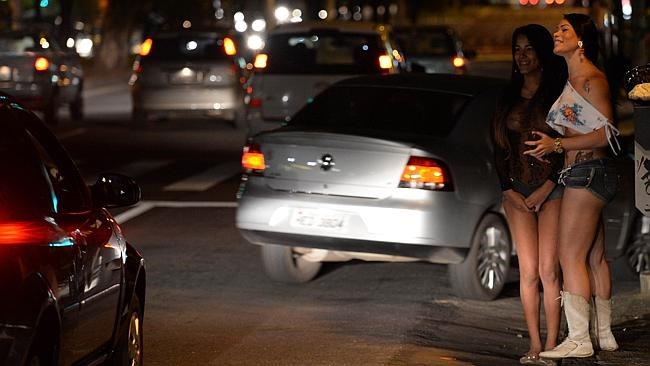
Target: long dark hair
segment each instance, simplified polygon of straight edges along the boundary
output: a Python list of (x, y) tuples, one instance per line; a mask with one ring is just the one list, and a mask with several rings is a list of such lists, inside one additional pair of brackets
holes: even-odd
[(590, 60), (593, 64), (597, 64), (599, 52), (599, 37), (597, 28), (592, 19), (588, 15), (577, 13), (571, 13), (563, 15), (563, 18), (569, 22), (574, 30), (579, 39), (583, 41), (583, 48), (585, 57)]
[(544, 27), (538, 24), (529, 24), (515, 29), (512, 36), (512, 67), (510, 80), (501, 97), (494, 120), (493, 132), (496, 144), (505, 149), (510, 150), (507, 134), (506, 118), (514, 105), (520, 97), (524, 79), (518, 69), (515, 59), (515, 48), (518, 37), (525, 36), (535, 51), (541, 67), (542, 76), (540, 84), (528, 107), (529, 112), (538, 107), (547, 112), (555, 100), (560, 95), (568, 76), (566, 64), (563, 59), (553, 53), (553, 40), (549, 31)]

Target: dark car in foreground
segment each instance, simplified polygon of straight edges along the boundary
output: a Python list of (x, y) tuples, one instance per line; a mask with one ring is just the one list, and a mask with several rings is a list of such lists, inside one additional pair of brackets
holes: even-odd
[(77, 121), (83, 119), (83, 94), (84, 74), (78, 55), (73, 52), (67, 52), (58, 45), (54, 38), (47, 33), (40, 31), (8, 31), (0, 33), (0, 91), (11, 95), (24, 105), (31, 109), (43, 112), (45, 121), (50, 124), (57, 124), (59, 108), (64, 105), (68, 105), (71, 118)]
[[(452, 287), (459, 296), (486, 300), (498, 297), (508, 277), (513, 246), (501, 205), (502, 194), (493, 162), (493, 149), (490, 138), (490, 121), (504, 81), (463, 75), (422, 74), (356, 77), (339, 82), (326, 90), (293, 117), (287, 126), (255, 135), (245, 147), (242, 162), (245, 171), (240, 188), (236, 224), (243, 236), (252, 243), (261, 245), (261, 254), (265, 270), (272, 279), (288, 282), (306, 282), (317, 276), (323, 262), (356, 259), (393, 261), (416, 260), (447, 264)], [(627, 184), (606, 213), (608, 254), (619, 258), (628, 246), (638, 217)]]
[(94, 185), (87, 187), (74, 164), (52, 134), (35, 115), (4, 96), (0, 96), (0, 170), (4, 173), (0, 183), (0, 313), (0, 365), (64, 365), (97, 364), (109, 360), (113, 365), (142, 365), (143, 324), (146, 278), (143, 257), (125, 238), (120, 227), (105, 207), (129, 206), (139, 201), (140, 189), (131, 178), (115, 174), (102, 174)]

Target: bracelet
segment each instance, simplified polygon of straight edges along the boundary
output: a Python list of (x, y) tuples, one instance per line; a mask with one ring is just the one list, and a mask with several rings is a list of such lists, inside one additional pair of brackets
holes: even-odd
[(564, 152), (564, 148), (562, 146), (561, 138), (557, 137), (559, 138), (555, 138), (554, 143), (554, 152), (560, 154)]

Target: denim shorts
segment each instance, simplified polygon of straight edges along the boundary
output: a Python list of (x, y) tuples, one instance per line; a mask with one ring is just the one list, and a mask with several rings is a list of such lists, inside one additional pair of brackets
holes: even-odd
[[(525, 197), (530, 196), (536, 189), (540, 187), (543, 183), (538, 185), (529, 185), (525, 183), (521, 182), (517, 180), (512, 180), (512, 184), (513, 190), (521, 194)], [(547, 202), (553, 200), (562, 198), (564, 189), (564, 186), (557, 184), (548, 196), (544, 202)]]
[(558, 181), (565, 186), (571, 188), (584, 188), (588, 190), (598, 198), (607, 203), (611, 202), (617, 192), (619, 183), (619, 176), (614, 161), (608, 158), (597, 159), (581, 162), (562, 170)]

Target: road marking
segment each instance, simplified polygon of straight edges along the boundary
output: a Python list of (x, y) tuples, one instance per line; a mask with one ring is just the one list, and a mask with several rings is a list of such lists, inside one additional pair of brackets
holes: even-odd
[(87, 130), (86, 128), (74, 128), (76, 129), (69, 130), (65, 132), (60, 133), (56, 133), (57, 140), (61, 140), (65, 139), (79, 135), (83, 134), (88, 131)]
[(240, 163), (234, 161), (220, 164), (203, 172), (166, 186), (162, 189), (165, 191), (204, 191), (236, 175), (241, 169)]
[[(173, 160), (147, 159), (134, 161), (116, 168), (102, 170), (108, 172), (114, 172), (126, 175), (130, 177), (139, 177), (151, 172), (171, 163)], [(88, 173), (84, 174), (84, 181), (88, 184), (93, 184), (96, 180), (100, 172), (95, 173)]]
[(114, 216), (114, 218), (120, 225), (132, 219), (145, 213), (154, 208), (235, 208), (238, 206), (237, 202), (219, 201), (142, 201), (134, 207), (124, 212)]

